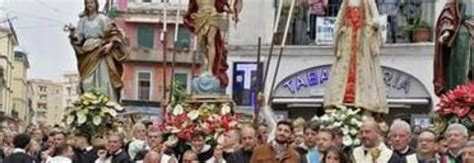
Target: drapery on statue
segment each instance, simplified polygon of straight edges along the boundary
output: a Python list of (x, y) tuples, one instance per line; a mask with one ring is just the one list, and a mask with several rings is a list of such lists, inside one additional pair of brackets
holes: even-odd
[(434, 61), (434, 87), (436, 95), (440, 95), (454, 88), (458, 85), (467, 84), (470, 80), (474, 80), (473, 74), (474, 66), (474, 47), (473, 43), (474, 39), (474, 2), (471, 0), (448, 0), (445, 5), (438, 19), (436, 27), (436, 45)]
[(380, 47), (382, 43), (378, 20), (379, 15), (374, 0), (344, 0), (337, 17), (336, 26), (336, 32), (335, 51), (336, 59), (331, 69), (329, 82), (325, 92), (324, 101), (325, 108), (333, 108), (340, 105), (349, 104), (377, 113), (388, 113), (388, 107), (385, 93), (381, 67), (379, 60)]
[(187, 13), (184, 17), (184, 24), (190, 31), (196, 35), (200, 51), (206, 55), (206, 61), (204, 65), (204, 72), (210, 72), (219, 80), (221, 87), (226, 87), (229, 79), (226, 73), (228, 66), (226, 58), (227, 57), (225, 45), (219, 25), (220, 21), (220, 13), (226, 12), (232, 14), (235, 21), (238, 21), (238, 14), (241, 10), (242, 5), (241, 0), (236, 0), (233, 5), (233, 9), (229, 9), (229, 5), (227, 0), (189, 0), (189, 7)]
[(77, 58), (80, 82), (81, 93), (94, 89), (96, 89), (109, 96), (114, 102), (119, 102), (120, 98), (120, 93), (123, 83), (121, 79), (123, 71), (123, 67), (122, 62), (126, 60), (127, 56), (124, 38), (122, 33), (115, 24), (111, 23), (107, 17), (99, 12), (98, 9), (99, 4), (97, 0), (84, 0), (85, 7), (84, 11), (80, 16), (79, 22), (76, 28), (71, 25), (67, 26), (70, 33), (69, 37)]

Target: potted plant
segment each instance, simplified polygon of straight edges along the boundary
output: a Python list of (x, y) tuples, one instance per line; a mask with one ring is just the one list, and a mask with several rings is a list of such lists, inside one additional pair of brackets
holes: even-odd
[(411, 33), (411, 38), (413, 42), (425, 42), (429, 41), (431, 33), (431, 27), (427, 22), (420, 19), (416, 19), (412, 24), (408, 25), (408, 30), (407, 28), (408, 33)]

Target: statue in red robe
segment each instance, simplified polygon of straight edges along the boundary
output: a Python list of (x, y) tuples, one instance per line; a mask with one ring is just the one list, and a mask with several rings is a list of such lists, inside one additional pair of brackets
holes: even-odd
[(445, 5), (438, 19), (436, 27), (436, 45), (434, 61), (434, 87), (436, 95), (440, 95), (454, 88), (459, 85), (466, 84), (473, 80), (474, 60), (474, 2), (471, 0), (448, 0)]

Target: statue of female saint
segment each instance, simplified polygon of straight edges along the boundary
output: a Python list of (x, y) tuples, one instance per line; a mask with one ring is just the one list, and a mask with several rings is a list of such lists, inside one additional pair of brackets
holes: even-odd
[(474, 1), (470, 0), (448, 0), (442, 10), (437, 22), (436, 29), (436, 36), (437, 40), (436, 45), (434, 61), (434, 87), (436, 95), (440, 95), (453, 88), (459, 85), (466, 84), (470, 81), (474, 80), (474, 47), (473, 43), (474, 39)]
[(80, 15), (80, 19), (77, 27), (68, 26), (70, 33), (69, 37), (77, 58), (79, 74), (80, 76), (80, 87), (82, 93), (95, 89), (107, 95), (114, 101), (118, 102), (120, 98), (120, 92), (123, 85), (121, 78), (123, 71), (122, 63), (127, 57), (126, 49), (123, 35), (119, 30), (115, 24), (111, 23), (107, 17), (99, 12), (98, 9), (99, 4), (97, 0), (84, 0), (85, 7), (84, 12)]
[(230, 9), (227, 0), (190, 0), (188, 11), (184, 18), (184, 23), (188, 28), (192, 32), (197, 36), (197, 42), (198, 42), (200, 51), (206, 55), (206, 61), (204, 67), (204, 72), (209, 72), (219, 80), (221, 87), (225, 88), (228, 83), (228, 77), (226, 73), (228, 66), (226, 59), (227, 58), (226, 53), (225, 45), (219, 25), (220, 25), (220, 13), (226, 12), (234, 14), (235, 21), (238, 20), (237, 14), (241, 8), (241, 0), (235, 0), (234, 9)]
[(325, 92), (324, 103), (325, 108), (333, 108), (337, 106), (347, 104), (362, 108), (374, 113), (388, 113), (388, 107), (385, 93), (381, 67), (379, 61), (379, 56), (381, 43), (381, 35), (378, 21), (379, 14), (374, 0), (344, 0), (337, 17), (336, 26), (336, 30), (335, 51), (336, 59), (331, 69), (329, 82)]

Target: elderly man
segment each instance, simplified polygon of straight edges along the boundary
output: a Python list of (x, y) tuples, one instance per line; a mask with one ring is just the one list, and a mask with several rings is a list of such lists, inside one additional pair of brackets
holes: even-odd
[(448, 143), (448, 149), (446, 153), (447, 156), (450, 161), (461, 162), (462, 162), (462, 156), (461, 154), (463, 146), (466, 144), (468, 137), (468, 132), (467, 128), (463, 125), (455, 123), (456, 124), (450, 124), (447, 129), (445, 133)]
[(415, 148), (409, 146), (409, 144), (411, 137), (411, 129), (410, 125), (406, 122), (402, 120), (398, 119), (396, 119), (392, 124), (390, 128), (389, 137), (392, 146), (392, 150), (399, 155), (400, 158), (404, 158), (409, 155), (416, 153), (416, 149), (413, 149)]
[(301, 157), (301, 162), (304, 163), (310, 163), (319, 162), (322, 157), (320, 157), (320, 155), (316, 146), (317, 144), (317, 139), (319, 127), (318, 125), (310, 122), (305, 125), (304, 130), (304, 144), (296, 149), (300, 155)]
[(289, 146), (289, 140), (291, 135), (293, 131), (292, 124), (286, 121), (281, 121), (277, 123), (275, 135), (275, 140), (269, 143), (260, 145), (255, 149), (251, 159), (250, 163), (266, 163), (270, 162), (275, 163), (296, 163), (300, 162), (300, 158), (297, 152)]
[(119, 133), (111, 133), (108, 137), (106, 145), (107, 152), (98, 152), (98, 154), (99, 158), (94, 162), (99, 163), (105, 163), (109, 162), (116, 163), (131, 163), (131, 160), (128, 154), (123, 150), (122, 151), (123, 143), (123, 135)]
[(229, 158), (227, 157), (232, 153), (236, 152), (241, 149), (240, 145), (241, 135), (240, 130), (236, 129), (231, 129), (233, 130), (230, 130), (224, 134), (224, 142), (219, 142), (222, 144), (218, 144), (215, 148), (214, 153), (212, 158), (206, 161), (207, 162), (219, 162), (223, 163), (228, 162)]
[(249, 126), (246, 126), (241, 129), (241, 142), (242, 144), (241, 149), (231, 153), (226, 157), (227, 156), (224, 156), (226, 161), (229, 163), (249, 163), (253, 153), (253, 151), (257, 144), (257, 133), (255, 129)]
[(462, 153), (463, 161), (465, 163), (469, 163), (474, 162), (474, 141), (470, 141), (467, 143), (466, 144), (463, 149), (463, 155)]
[(440, 162), (440, 157), (437, 153), (437, 137), (435, 133), (430, 130), (426, 130), (421, 132), (418, 136), (417, 149), (417, 153), (416, 153), (406, 156), (406, 162), (409, 163), (435, 163)]
[(362, 142), (362, 146), (355, 148), (352, 153), (353, 162), (356, 163), (382, 162), (385, 163), (398, 163), (402, 161), (395, 152), (386, 147), (382, 140), (382, 133), (380, 128), (377, 122), (372, 118), (365, 118), (359, 132), (359, 135)]

